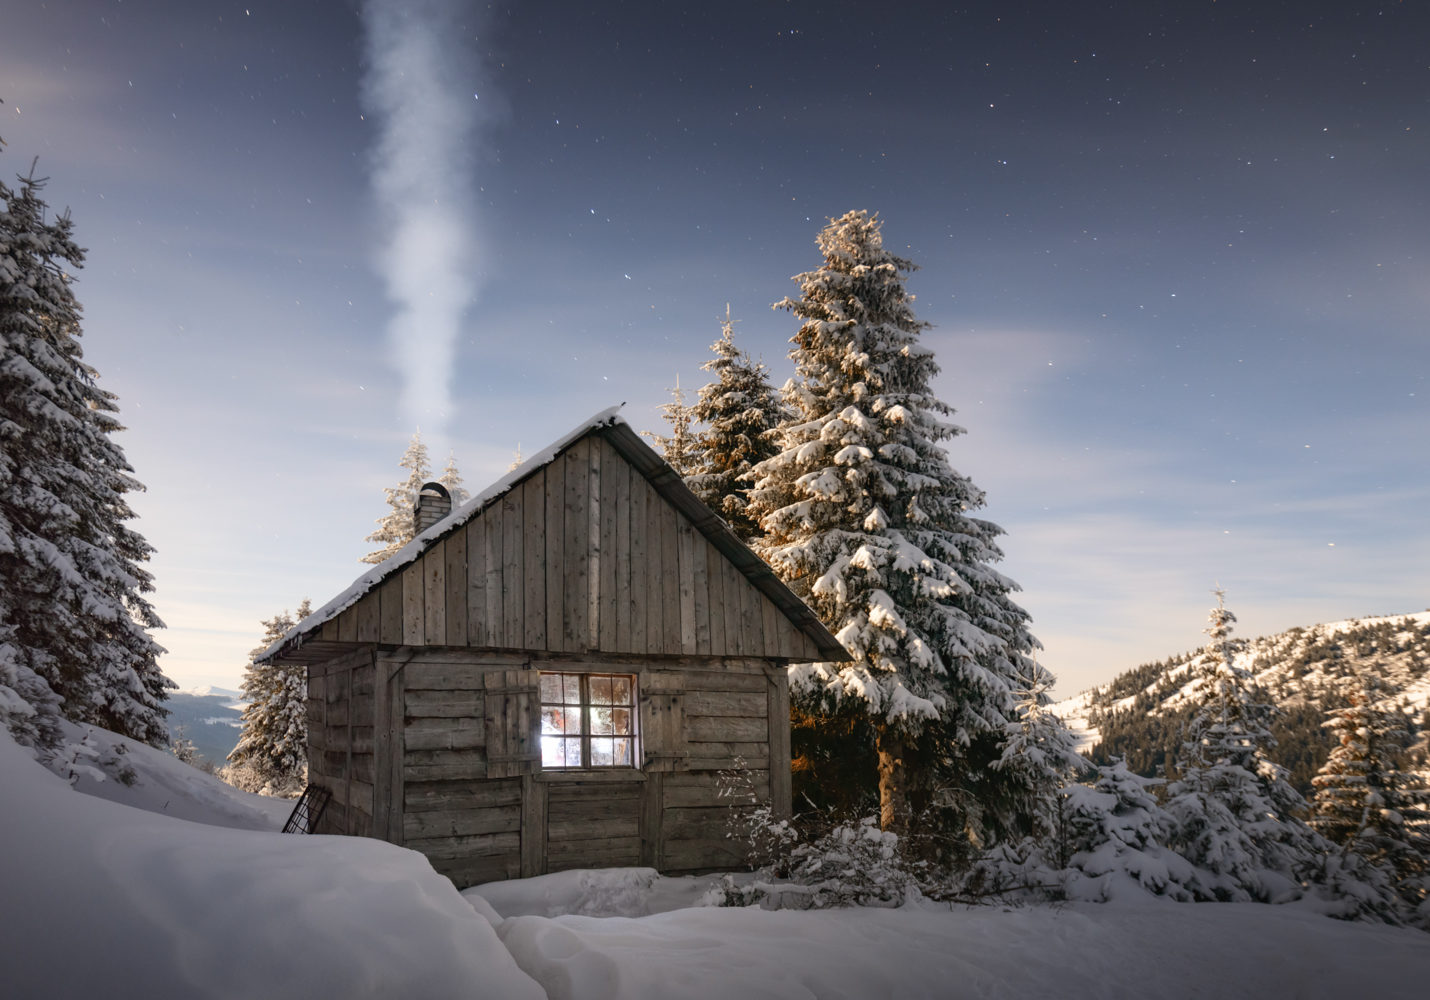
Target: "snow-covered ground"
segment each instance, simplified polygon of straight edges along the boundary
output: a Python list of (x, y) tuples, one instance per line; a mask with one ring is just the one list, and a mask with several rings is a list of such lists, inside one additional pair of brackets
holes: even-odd
[(1297, 909), (1246, 904), (1179, 904), (1137, 896), (1102, 905), (955, 908), (917, 901), (900, 908), (785, 912), (707, 906), (712, 879), (664, 878), (647, 869), (572, 872), (457, 891), (415, 853), (368, 839), (284, 836), (275, 832), (290, 804), (241, 794), (161, 753), (97, 732), (107, 770), (127, 764), (138, 779), (130, 786), (81, 778), (79, 795), (0, 732), (0, 994), (8, 998), (243, 997), (742, 998), (1092, 997), (1420, 998), (1430, 982), (1430, 937), (1422, 932), (1338, 921)]
[(1101, 739), (1100, 731), (1090, 721), (1093, 691), (1086, 691), (1050, 706), (1050, 711), (1062, 720), (1074, 737), (1076, 752), (1087, 755)]
[[(79, 793), (35, 762), (0, 729), (0, 859), (0, 996), (17, 1000), (220, 998), (414, 997), (431, 998), (477, 996), (540, 998), (544, 993), (518, 969), (492, 928), (421, 856), (371, 840), (281, 835), (272, 815), (237, 793), (232, 807), (219, 801), (205, 775), (160, 753), (127, 752), (138, 780), (130, 789), (109, 780), (97, 786), (119, 800), (132, 791), (140, 808)], [(235, 828), (245, 808), (254, 828)]]

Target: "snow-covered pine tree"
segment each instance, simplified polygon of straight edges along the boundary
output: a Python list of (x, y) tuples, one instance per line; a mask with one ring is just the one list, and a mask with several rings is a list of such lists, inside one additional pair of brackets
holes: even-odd
[(1188, 862), (1165, 845), (1175, 826), (1170, 816), (1160, 807), (1152, 790), (1162, 779), (1144, 778), (1130, 771), (1122, 758), (1115, 758), (1101, 767), (1094, 785), (1070, 784), (1064, 790), (1064, 815), (1070, 850), (1065, 886), (1069, 898), (1107, 900), (1119, 893), (1119, 878), (1131, 879), (1145, 891), (1188, 902), (1203, 895), (1195, 870)]
[(242, 732), (238, 744), (228, 757), (231, 766), (224, 771), (224, 778), (244, 790), (282, 795), (302, 789), (307, 771), (306, 665), (290, 663), (258, 663), (253, 660), (312, 612), (310, 601), (305, 598), (292, 616), (286, 610), (262, 623), (265, 631), (261, 644), (251, 652), (242, 687), (243, 694), (248, 703), (242, 714)]
[(184, 763), (197, 766), (200, 756), (194, 742), (188, 737), (186, 726), (180, 726), (173, 732), (169, 750), (179, 760)]
[(660, 449), (664, 459), (674, 471), (684, 477), (694, 470), (698, 459), (696, 438), (691, 429), (692, 421), (692, 409), (685, 402), (685, 397), (677, 374), (675, 386), (671, 389), (672, 401), (661, 406), (664, 418), (671, 429), (670, 435), (661, 435), (647, 431), (642, 433), (653, 440)]
[(1062, 824), (1061, 791), (1066, 784), (1091, 765), (1076, 751), (1076, 739), (1061, 718), (1049, 709), (1054, 679), (1049, 671), (1034, 659), (1029, 673), (1021, 678), (1015, 694), (1015, 718), (1006, 725), (1007, 738), (1002, 755), (995, 766), (1017, 778), (1010, 787), (1027, 793), (1027, 801), (1012, 811), (1026, 819), (1026, 834), (1036, 841), (1047, 842), (1056, 837)]
[[(927, 325), (916, 318), (903, 282), (914, 265), (884, 249), (878, 218), (858, 210), (831, 221), (818, 238), (824, 267), (798, 276), (801, 297), (776, 303), (804, 321), (792, 340), (796, 374), (783, 391), (792, 416), (779, 428), (779, 453), (756, 466), (749, 505), (764, 535), (755, 548), (822, 619), (855, 659), (849, 663), (822, 662), (791, 667), (792, 691), (811, 702), (855, 704), (870, 716), (879, 756), (881, 824), (897, 833), (908, 834), (915, 814), (937, 805), (942, 829), (978, 841), (1016, 832), (1004, 805), (1024, 799), (1003, 787), (1015, 777), (992, 768), (1004, 751), (1018, 680), (1032, 668), (1028, 614), (1010, 598), (1017, 585), (991, 568), (1003, 556), (994, 541), (1001, 528), (969, 515), (985, 500), (981, 491), (951, 467), (941, 443), (963, 431), (945, 420), (953, 409), (935, 397), (930, 384), (939, 367), (918, 336)], [(933, 788), (936, 771), (944, 788)]]
[(385, 488), (386, 502), (391, 510), (378, 521), (378, 528), (365, 540), (383, 546), (361, 558), (362, 563), (380, 564), (398, 551), (415, 537), (414, 524), (414, 509), (420, 489), (430, 478), (430, 466), (427, 447), (421, 441), (419, 428), (399, 462), (401, 468), (408, 470), (408, 476), (395, 488)]
[(470, 493), (463, 487), (463, 481), (456, 464), (454, 454), (449, 454), (449, 458), (441, 476), (437, 481), (447, 489), (452, 503), (453, 510), (465, 503), (470, 497)]
[(1348, 694), (1348, 707), (1330, 712), (1326, 725), (1339, 741), (1314, 779), (1312, 826), (1332, 843), (1359, 856), (1367, 864), (1382, 871), (1412, 912), (1426, 903), (1430, 869), (1430, 796), (1418, 774), (1401, 769), (1399, 760), (1410, 744), (1410, 724), (1401, 710), (1378, 699), (1376, 678), (1367, 678)]
[(1217, 606), (1210, 611), (1207, 647), (1192, 664), (1202, 680), (1203, 704), (1190, 723), (1178, 763), (1179, 780), (1170, 785), (1166, 809), (1177, 824), (1171, 845), (1206, 874), (1206, 885), (1218, 899), (1273, 901), (1296, 896), (1299, 883), (1311, 869), (1321, 841), (1299, 816), (1306, 810), (1303, 798), (1286, 780), (1286, 770), (1269, 759), (1267, 751), (1276, 744), (1269, 728), (1276, 707), (1262, 699), (1247, 669), (1236, 662), (1243, 643), (1230, 637), (1235, 617), (1225, 606), (1223, 590), (1216, 588)]
[(114, 395), (98, 387), (98, 373), (82, 359), (80, 308), (72, 293), (70, 270), (80, 267), (85, 253), (75, 244), (68, 214), (50, 220), (34, 169), (15, 189), (0, 182), (0, 457), (0, 716), (23, 742), (53, 751), (59, 737), (56, 709), (75, 722), (91, 724), (161, 747), (168, 745), (163, 703), (173, 683), (158, 668), (157, 657), (162, 651), (147, 630), (163, 626), (144, 594), (152, 590), (152, 578), (143, 566), (152, 551), (142, 536), (125, 523), (134, 516), (124, 495), (142, 489), (113, 434), (120, 430)]
[(715, 356), (701, 367), (714, 373), (715, 379), (700, 389), (690, 415), (705, 428), (698, 435), (694, 468), (686, 477), (687, 486), (708, 506), (724, 518), (739, 537), (749, 542), (759, 534), (758, 523), (747, 512), (747, 495), (752, 485), (747, 475), (752, 467), (778, 453), (774, 433), (784, 413), (771, 385), (767, 368), (733, 345), (733, 324), (728, 307), (721, 338), (710, 346)]

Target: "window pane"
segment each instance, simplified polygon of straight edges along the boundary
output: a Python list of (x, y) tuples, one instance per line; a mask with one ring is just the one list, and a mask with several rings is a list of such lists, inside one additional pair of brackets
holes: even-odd
[(563, 682), (563, 692), (562, 703), (569, 705), (580, 705), (581, 701), (580, 692), (580, 675), (572, 674), (563, 674), (562, 678)]
[(612, 698), (612, 678), (608, 676), (593, 675), (590, 679), (591, 700), (594, 705), (610, 705)]
[(633, 705), (632, 688), (632, 678), (628, 676), (618, 676), (612, 678), (612, 703), (620, 705)]
[(563, 727), (564, 714), (562, 708), (549, 706), (542, 706), (542, 735), (560, 734), (565, 731)]
[(565, 765), (564, 745), (565, 741), (555, 736), (542, 736), (541, 743), (542, 767), (561, 767)]
[(582, 710), (578, 708), (565, 708), (560, 710), (563, 715), (563, 727), (562, 732), (568, 736), (576, 736), (582, 734)]
[(592, 766), (611, 766), (615, 763), (614, 756), (614, 742), (611, 738), (599, 737), (594, 737), (590, 740), (592, 759)]
[(631, 722), (631, 713), (629, 709), (614, 709), (610, 711), (611, 725), (611, 735), (632, 735)]
[(633, 741), (628, 738), (618, 738), (613, 741), (613, 765), (618, 766), (633, 766)]
[(612, 724), (612, 709), (608, 707), (592, 707), (591, 712), (591, 735), (607, 736), (616, 734)]
[(562, 702), (562, 676), (554, 673), (541, 673), (540, 678), (540, 701), (549, 704)]

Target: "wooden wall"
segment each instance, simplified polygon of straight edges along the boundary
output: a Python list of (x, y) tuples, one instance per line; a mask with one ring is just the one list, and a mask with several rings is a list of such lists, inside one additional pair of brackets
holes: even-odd
[[(741, 760), (760, 801), (771, 800), (771, 710), (777, 712), (773, 756), (779, 756), (782, 739), (785, 750), (782, 768), (789, 776), (787, 682), (782, 669), (773, 678), (756, 664), (748, 664), (744, 671), (702, 670), (684, 672), (686, 741), (689, 771), (662, 776), (661, 852), (655, 863), (663, 872), (740, 866), (745, 861), (739, 845), (725, 837), (732, 802), (719, 796), (718, 771), (734, 769)], [(783, 801), (776, 803), (786, 815), (789, 810), (789, 793), (786, 780)]]
[[(363, 650), (310, 668), (310, 779), (335, 793), (318, 832), (374, 836), (421, 851), (459, 886), (573, 868), (645, 864), (669, 871), (718, 869), (742, 863), (738, 847), (724, 837), (731, 804), (718, 796), (718, 772), (743, 759), (758, 798), (789, 810), (788, 688), (785, 671), (758, 659), (686, 660), (536, 658), (459, 650)], [(538, 670), (625, 672), (637, 674), (642, 768), (576, 772), (540, 771)]]
[(327, 788), (333, 795), (314, 832), (373, 836), (373, 819), (375, 674), (374, 659), (371, 649), (358, 649), (331, 661), (309, 665), (307, 713), (310, 782)]
[(323, 626), (318, 638), (325, 641), (529, 650), (547, 652), (823, 659), (813, 641), (800, 630), (599, 434), (580, 439), (472, 519), (446, 534), (420, 558)]

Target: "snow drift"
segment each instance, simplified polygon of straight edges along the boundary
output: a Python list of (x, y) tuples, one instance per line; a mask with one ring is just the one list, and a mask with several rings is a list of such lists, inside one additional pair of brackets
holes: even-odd
[[(17, 998), (124, 997), (170, 998), (461, 997), (539, 998), (543, 992), (519, 971), (489, 924), (418, 854), (367, 839), (292, 836), (194, 823), (77, 793), (0, 731), (0, 784), (7, 800), (0, 814), (0, 844), (4, 845), (0, 900), (4, 995)], [(154, 769), (144, 766), (140, 782)]]

